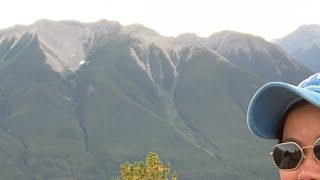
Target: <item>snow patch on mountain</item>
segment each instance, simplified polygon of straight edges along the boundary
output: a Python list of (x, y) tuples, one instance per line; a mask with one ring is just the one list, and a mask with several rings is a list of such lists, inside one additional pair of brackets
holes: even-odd
[(85, 64), (85, 61), (83, 60), (79, 62), (79, 65), (81, 65)]

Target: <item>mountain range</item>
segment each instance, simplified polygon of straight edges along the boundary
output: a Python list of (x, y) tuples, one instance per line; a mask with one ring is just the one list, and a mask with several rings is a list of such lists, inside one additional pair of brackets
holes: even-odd
[(110, 179), (120, 174), (119, 166), (126, 161), (142, 161), (149, 151), (157, 152), (162, 160), (170, 162), (173, 169), (177, 171), (180, 179), (273, 179), (277, 177), (277, 173), (268, 154), (274, 143), (260, 140), (252, 136), (246, 126), (246, 111), (250, 98), (260, 86), (269, 81), (282, 81), (296, 84), (313, 73), (302, 62), (293, 58), (284, 50), (275, 44), (253, 35), (229, 31), (217, 32), (206, 38), (187, 33), (174, 37), (165, 37), (153, 30), (138, 24), (123, 26), (117, 22), (104, 20), (93, 23), (83, 23), (76, 21), (60, 21), (40, 20), (31, 25), (14, 27), (0, 30), (0, 156), (1, 162), (0, 179), (34, 179), (71, 180)]

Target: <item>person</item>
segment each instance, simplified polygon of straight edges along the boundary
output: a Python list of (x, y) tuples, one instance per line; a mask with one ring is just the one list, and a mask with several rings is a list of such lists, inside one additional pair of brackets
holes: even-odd
[(320, 180), (320, 73), (317, 73), (304, 80), (297, 86), (281, 82), (270, 82), (261, 87), (252, 98), (249, 104), (247, 114), (247, 121), (249, 129), (254, 136), (265, 139), (274, 139), (278, 141), (273, 150), (270, 154), (275, 164), (279, 169), (280, 178), (284, 180)]

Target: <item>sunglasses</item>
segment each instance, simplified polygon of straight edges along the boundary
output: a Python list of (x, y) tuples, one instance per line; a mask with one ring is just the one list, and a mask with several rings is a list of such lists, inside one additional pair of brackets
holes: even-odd
[(312, 148), (313, 150), (313, 155), (315, 159), (319, 162), (320, 162), (320, 138), (313, 144), (315, 145), (311, 146), (300, 147), (297, 143), (293, 142), (289, 142), (277, 144), (274, 149), (270, 154), (273, 158), (274, 163), (280, 168), (278, 169), (287, 170), (293, 170), (297, 169), (300, 164), (301, 164), (302, 160), (306, 158), (307, 156), (304, 152), (303, 150), (308, 148)]

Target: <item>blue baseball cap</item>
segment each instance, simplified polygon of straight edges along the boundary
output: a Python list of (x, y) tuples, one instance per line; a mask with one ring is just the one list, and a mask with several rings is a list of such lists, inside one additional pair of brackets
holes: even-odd
[(258, 137), (265, 139), (277, 139), (277, 133), (280, 127), (282, 129), (283, 119), (285, 114), (288, 109), (295, 103), (299, 101), (304, 99), (309, 102), (318, 107), (320, 107), (320, 72), (311, 76), (303, 81), (297, 86), (296, 86), (282, 82), (271, 82), (266, 84), (259, 89), (252, 98), (248, 107), (247, 116), (247, 123), (251, 133)]

